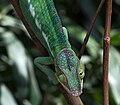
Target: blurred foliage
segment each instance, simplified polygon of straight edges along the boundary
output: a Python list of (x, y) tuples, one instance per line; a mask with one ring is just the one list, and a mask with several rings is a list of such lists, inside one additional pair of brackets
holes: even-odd
[[(35, 67), (33, 65), (33, 59), (37, 56), (41, 56), (39, 52), (34, 44), (31, 40), (26, 31), (20, 20), (10, 4), (10, 2), (6, 0), (0, 0), (0, 105), (67, 105), (65, 100), (59, 91), (57, 86), (53, 86), (51, 82), (49, 82), (47, 77)], [(83, 94), (81, 96), (82, 101), (86, 105), (102, 105), (102, 62), (103, 40), (105, 12), (105, 5), (101, 11), (96, 23), (93, 31), (83, 56), (82, 57), (82, 62), (85, 64), (86, 68), (85, 74)], [(79, 57), (79, 52), (84, 38), (87, 30), (92, 19), (98, 6), (100, 1), (92, 0), (54, 0), (56, 7), (61, 19), (64, 26), (68, 28), (70, 42), (74, 50)], [(120, 105), (120, 87), (119, 83), (120, 79), (120, 24), (120, 0), (114, 0), (113, 3), (112, 28), (111, 26), (111, 42), (110, 57), (109, 76), (110, 90), (109, 88), (110, 100), (110, 105)]]

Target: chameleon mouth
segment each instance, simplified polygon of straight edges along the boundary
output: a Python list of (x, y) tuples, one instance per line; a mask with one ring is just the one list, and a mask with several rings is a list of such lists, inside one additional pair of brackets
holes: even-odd
[(70, 93), (74, 96), (79, 96), (83, 93), (82, 92), (83, 87), (80, 83), (76, 89), (74, 86), (74, 89), (71, 85), (70, 88)]
[(78, 96), (82, 94), (82, 91), (73, 90), (75, 91), (73, 91), (72, 89), (71, 94), (74, 96)]
[(68, 80), (66, 76), (63, 74), (59, 75), (59, 76), (58, 80), (61, 84), (66, 90), (68, 93), (74, 96), (78, 96), (82, 94), (82, 87), (79, 83), (79, 88), (75, 89), (74, 90), (73, 86), (70, 85), (67, 80)]
[(67, 79), (65, 75), (63, 74), (59, 76), (58, 81), (60, 81), (61, 85), (65, 88), (67, 92), (74, 96), (78, 96), (82, 94), (82, 88), (77, 89), (73, 89), (72, 86), (71, 88), (67, 82)]

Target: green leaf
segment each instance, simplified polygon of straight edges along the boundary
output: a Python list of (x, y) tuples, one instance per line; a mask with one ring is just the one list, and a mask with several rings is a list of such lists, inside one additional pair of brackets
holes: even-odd
[(0, 97), (0, 104), (3, 105), (18, 105), (15, 100), (12, 94), (8, 88), (2, 83), (0, 83), (0, 92), (1, 90)]
[(29, 80), (27, 68), (27, 58), (24, 47), (22, 44), (15, 36), (12, 32), (7, 31), (3, 33), (2, 36), (1, 36), (6, 47), (9, 59), (13, 61), (14, 65), (13, 67), (13, 71), (15, 78), (14, 76), (16, 83), (17, 91), (16, 95), (19, 100), (21, 101), (27, 96), (28, 92), (28, 84)]
[(33, 69), (33, 64), (29, 56), (28, 58), (28, 64), (27, 62), (28, 66), (29, 73), (30, 79), (30, 101), (32, 105), (39, 105), (40, 101), (41, 103), (42, 97), (42, 96), (37, 83)]
[[(82, 43), (86, 34), (86, 33), (81, 27), (77, 26), (72, 25), (74, 26), (69, 26), (67, 27), (68, 29), (69, 34), (70, 32), (71, 37), (75, 38), (80, 42)], [(98, 52), (99, 50), (99, 44), (91, 37), (90, 37), (86, 47), (88, 51), (88, 52), (92, 57), (96, 58), (98, 54), (97, 50)]]
[[(29, 104), (29, 101), (25, 98), (29, 95), (27, 94), (30, 94), (29, 99), (30, 97), (30, 101), (32, 105), (38, 105), (40, 103), (41, 99), (41, 94), (38, 87), (37, 81), (36, 81), (33, 69), (33, 66), (30, 58), (26, 53), (25, 49), (23, 45), (17, 38), (13, 33), (8, 31), (4, 32), (4, 29), (3, 32), (0, 37), (1, 43), (3, 45), (6, 47), (9, 59), (13, 62), (13, 65), (14, 63), (12, 70), (13, 68), (13, 72), (16, 84), (16, 88), (17, 92), (16, 91), (16, 96), (21, 103), (24, 100), (28, 101)], [(30, 87), (29, 85), (30, 83)]]
[(120, 46), (120, 31), (116, 30), (112, 30), (111, 33), (111, 44), (116, 46)]
[(109, 72), (109, 81), (112, 92), (115, 100), (117, 104), (118, 105), (120, 104), (120, 82), (119, 84), (120, 80), (120, 53), (113, 47), (111, 47), (110, 52), (110, 57)]

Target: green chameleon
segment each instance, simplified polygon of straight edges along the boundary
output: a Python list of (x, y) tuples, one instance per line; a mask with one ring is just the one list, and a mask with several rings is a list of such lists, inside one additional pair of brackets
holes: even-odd
[[(62, 27), (61, 22), (58, 16), (52, 0), (19, 0), (20, 6), (26, 20), (30, 26), (32, 30), (35, 34), (36, 36), (43, 45), (47, 50), (49, 54), (49, 57), (39, 57), (34, 60), (35, 65), (51, 79), (54, 84), (60, 83), (68, 93), (72, 94), (74, 96), (78, 96), (82, 93), (83, 83), (84, 72), (84, 68), (83, 64), (80, 63), (80, 61), (73, 50), (72, 51), (71, 46), (68, 40), (68, 34), (66, 28)], [(48, 67), (47, 65), (51, 65), (49, 64), (54, 64), (55, 70), (55, 72)]]

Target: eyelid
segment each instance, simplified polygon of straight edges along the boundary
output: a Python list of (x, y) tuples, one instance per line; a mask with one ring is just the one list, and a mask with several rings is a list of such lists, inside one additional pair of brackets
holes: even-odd
[[(79, 71), (80, 78), (83, 79), (85, 75), (84, 71), (80, 72)], [(82, 73), (82, 74), (81, 75), (81, 73)]]
[(59, 77), (60, 81), (65, 82), (67, 82), (67, 78), (66, 78), (65, 74), (60, 74)]

